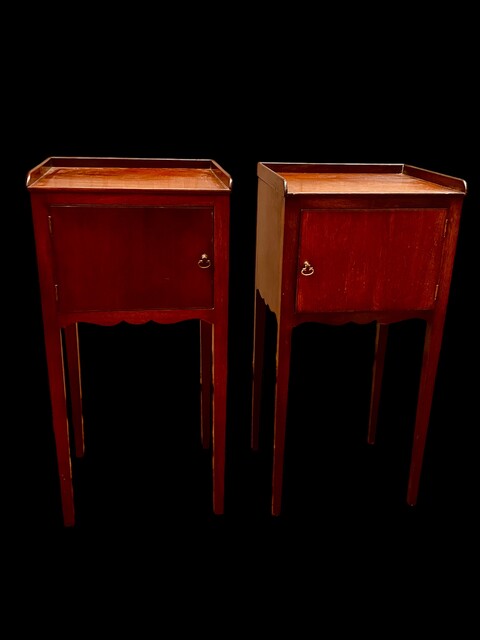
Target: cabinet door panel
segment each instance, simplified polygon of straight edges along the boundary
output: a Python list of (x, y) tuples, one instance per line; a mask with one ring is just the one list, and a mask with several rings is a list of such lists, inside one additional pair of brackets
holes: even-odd
[[(109, 206), (55, 206), (50, 209), (51, 218), (52, 246), (56, 282), (58, 289), (58, 303), (60, 311), (198, 308), (213, 307), (213, 208)], [(206, 268), (198, 267), (203, 253), (207, 255), (211, 265)]]
[[(446, 209), (405, 209), (359, 210), (304, 210), (300, 212), (300, 230), (296, 304), (298, 312), (381, 310), (428, 310), (434, 306), (436, 288), (440, 272), (446, 217)], [(309, 275), (302, 275), (301, 270), (306, 260), (314, 271)]]

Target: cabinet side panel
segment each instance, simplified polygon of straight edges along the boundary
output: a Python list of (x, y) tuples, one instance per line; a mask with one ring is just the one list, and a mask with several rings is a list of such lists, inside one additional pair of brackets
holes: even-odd
[(257, 231), (256, 240), (257, 244), (256, 259), (256, 288), (272, 311), (278, 315), (280, 308), (282, 253), (284, 228), (285, 202), (283, 190), (273, 188), (263, 180), (258, 179), (257, 208)]

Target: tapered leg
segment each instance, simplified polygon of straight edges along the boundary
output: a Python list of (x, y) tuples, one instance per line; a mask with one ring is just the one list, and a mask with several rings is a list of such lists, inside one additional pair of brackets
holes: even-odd
[(291, 327), (285, 327), (285, 324), (279, 321), (277, 331), (277, 349), (276, 372), (275, 403), (274, 426), (273, 480), (272, 483), (272, 515), (279, 515), (281, 510), (284, 457), (287, 413), (291, 349), (291, 336), (292, 332)]
[(65, 336), (66, 357), (68, 370), (69, 388), (72, 413), (72, 418), (75, 447), (75, 453), (77, 457), (82, 457), (85, 451), (84, 440), (84, 428), (82, 406), (82, 395), (80, 365), (78, 335), (78, 324), (75, 323), (64, 328)]
[(418, 397), (416, 418), (409, 478), (407, 496), (407, 503), (412, 506), (416, 504), (418, 496), (419, 484), (430, 415), (442, 339), (444, 319), (439, 316), (427, 323)]
[(200, 377), (201, 399), (201, 435), (202, 445), (206, 450), (210, 446), (212, 423), (211, 415), (212, 399), (212, 325), (205, 321), (200, 321), (200, 356), (201, 366)]
[(265, 337), (266, 309), (265, 303), (257, 290), (254, 305), (254, 325), (253, 348), (252, 379), (252, 412), (251, 435), (251, 448), (258, 451), (259, 443), (259, 430), (262, 386), (264, 359)]
[(73, 526), (75, 522), (72, 476), (69, 439), (69, 428), (67, 414), (65, 378), (61, 330), (57, 327), (51, 327), (45, 324), (45, 342), (52, 410), (52, 416), (59, 474), (64, 526)]
[(388, 335), (388, 325), (377, 323), (376, 328), (375, 354), (374, 359), (372, 382), (370, 408), (369, 424), (368, 431), (367, 440), (369, 444), (374, 444), (378, 419), (379, 406), (385, 359), (386, 347)]
[(225, 460), (227, 405), (227, 358), (228, 354), (227, 325), (227, 319), (215, 323), (213, 327), (213, 427), (212, 431), (213, 441), (213, 508), (215, 514), (224, 514), (224, 494)]

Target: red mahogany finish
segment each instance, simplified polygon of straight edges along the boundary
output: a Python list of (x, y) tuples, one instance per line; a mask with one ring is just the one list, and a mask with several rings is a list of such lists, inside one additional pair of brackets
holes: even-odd
[(65, 527), (74, 525), (75, 517), (64, 370), (68, 372), (75, 450), (76, 456), (83, 456), (84, 450), (78, 322), (112, 325), (123, 321), (136, 324), (148, 322), (171, 323), (191, 319), (200, 320), (201, 356), (200, 360), (202, 445), (209, 448), (212, 429), (213, 507), (215, 514), (223, 514), (224, 491), (229, 253), (229, 227), (231, 178), (215, 161), (206, 160), (66, 157), (50, 157), (30, 171), (26, 180), (30, 194), (37, 254), (51, 401)]
[(328, 164), (258, 163), (257, 235), (251, 441), (253, 449), (258, 449), (262, 373), (264, 354), (266, 306), (275, 314), (277, 325), (272, 513), (277, 516), (281, 512), (282, 484), (292, 333), (293, 328), (303, 322), (317, 322), (331, 324), (376, 322), (377, 332), (372, 382), (368, 442), (374, 444), (389, 323), (419, 317), (427, 322), (406, 503), (413, 505), (417, 502), (420, 476), (445, 318), (462, 206), (467, 184), (460, 179), (402, 164)]

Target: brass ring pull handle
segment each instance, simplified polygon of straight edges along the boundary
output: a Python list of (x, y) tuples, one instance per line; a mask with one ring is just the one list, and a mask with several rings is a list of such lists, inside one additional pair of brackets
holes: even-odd
[(211, 265), (211, 260), (209, 259), (207, 254), (203, 253), (201, 256), (201, 258), (198, 262), (198, 266), (203, 269), (208, 269)]
[(305, 276), (309, 276), (313, 275), (314, 271), (314, 269), (310, 264), (308, 261), (304, 261), (303, 266), (303, 268), (301, 270), (301, 274)]

